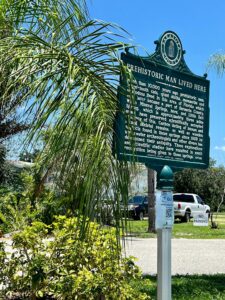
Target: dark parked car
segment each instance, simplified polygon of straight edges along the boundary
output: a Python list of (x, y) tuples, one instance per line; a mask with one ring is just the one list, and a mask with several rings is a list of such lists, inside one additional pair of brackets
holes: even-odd
[(149, 197), (145, 196), (138, 195), (131, 198), (128, 203), (128, 216), (134, 219), (139, 220), (143, 220), (144, 217), (148, 215), (148, 198)]

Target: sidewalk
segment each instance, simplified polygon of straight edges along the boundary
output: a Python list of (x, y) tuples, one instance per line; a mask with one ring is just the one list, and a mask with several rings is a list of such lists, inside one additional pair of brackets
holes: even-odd
[[(225, 240), (214, 240), (176, 239), (172, 239), (172, 275), (181, 274), (210, 274), (225, 273)], [(147, 239), (133, 238), (131, 239), (126, 239), (126, 247), (125, 251), (127, 256), (131, 255), (137, 257), (137, 264), (142, 270), (144, 274), (150, 274), (152, 275), (157, 273), (157, 239)]]
[[(172, 239), (172, 275), (181, 274), (179, 275), (192, 274), (225, 274), (225, 240), (214, 239), (210, 240), (192, 239)], [(133, 256), (137, 258), (136, 264), (140, 267), (144, 274), (148, 274), (155, 275), (157, 272), (157, 239), (153, 238), (126, 238), (126, 246), (124, 251), (127, 256)], [(12, 242), (10, 238), (0, 238), (0, 241), (7, 242), (6, 251), (11, 253), (11, 244)]]

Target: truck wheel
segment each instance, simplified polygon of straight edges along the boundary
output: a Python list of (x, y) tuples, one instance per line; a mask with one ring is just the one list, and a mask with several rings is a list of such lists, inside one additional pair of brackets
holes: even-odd
[(139, 216), (139, 220), (143, 220), (144, 218), (144, 213), (142, 212), (140, 212)]
[(206, 211), (206, 212), (208, 215), (208, 220), (210, 217), (210, 211)]
[(183, 219), (184, 222), (189, 222), (190, 220), (190, 213), (191, 215), (190, 211), (186, 211), (184, 216)]

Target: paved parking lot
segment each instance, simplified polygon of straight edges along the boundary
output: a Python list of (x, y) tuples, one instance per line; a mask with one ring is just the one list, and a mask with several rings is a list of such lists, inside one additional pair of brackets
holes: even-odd
[[(225, 273), (225, 240), (216, 240), (172, 239), (172, 275), (179, 274), (208, 274)], [(141, 268), (144, 274), (157, 274), (157, 239), (145, 239), (131, 238), (127, 240), (126, 247), (126, 255), (131, 255), (138, 258), (137, 263)]]

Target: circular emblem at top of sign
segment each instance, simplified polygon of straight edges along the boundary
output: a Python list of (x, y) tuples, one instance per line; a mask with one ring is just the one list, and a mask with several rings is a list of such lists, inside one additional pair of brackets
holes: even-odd
[(171, 31), (166, 31), (161, 38), (160, 45), (161, 54), (164, 61), (170, 66), (176, 66), (181, 61), (182, 55), (182, 46), (181, 42), (179, 38), (175, 33)]

